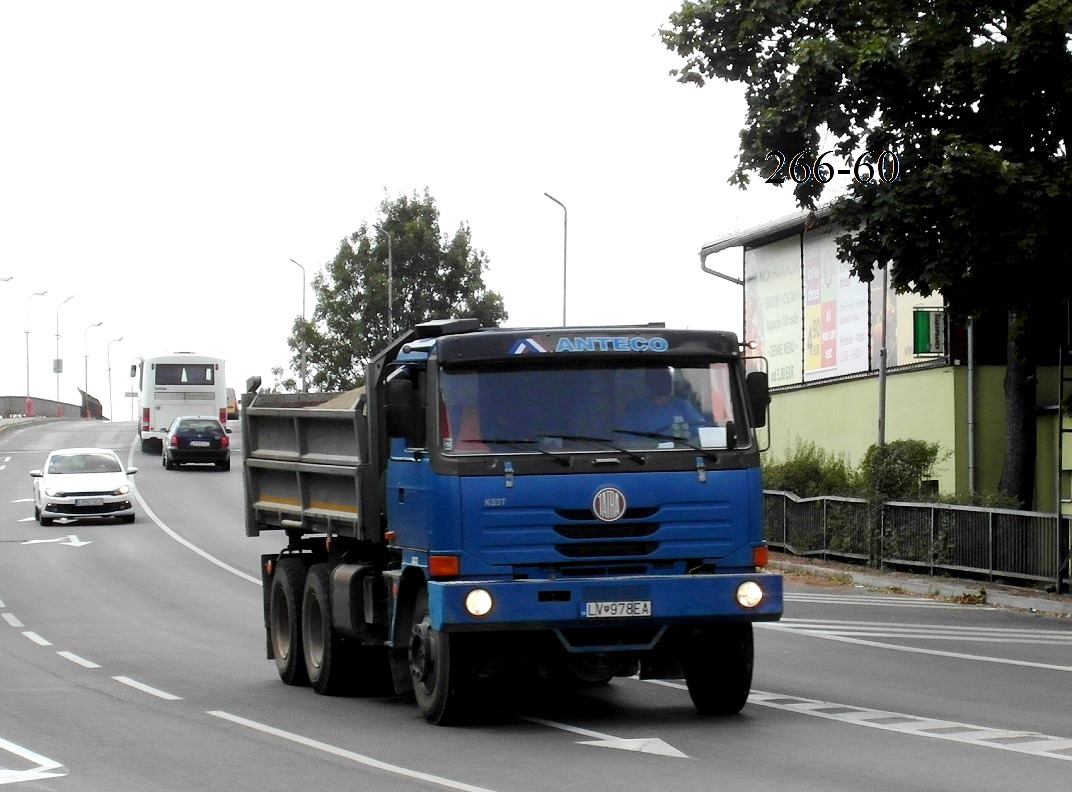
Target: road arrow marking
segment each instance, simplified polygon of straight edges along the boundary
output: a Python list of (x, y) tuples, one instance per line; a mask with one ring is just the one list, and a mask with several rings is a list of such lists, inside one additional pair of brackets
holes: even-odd
[(93, 542), (79, 540), (76, 535), (67, 535), (69, 536), (49, 539), (34, 539), (23, 542), (23, 544), (48, 543), (58, 543), (76, 547), (83, 546)]
[(689, 758), (685, 754), (658, 738), (636, 738), (630, 739), (616, 737), (578, 727), (537, 718), (524, 716), (522, 719), (533, 723), (574, 733), (593, 738), (592, 740), (579, 741), (578, 744), (612, 748), (629, 751), (647, 753), (678, 758)]
[(11, 501), (11, 503), (21, 503), (32, 502), (34, 498), (19, 498), (21, 499), (16, 499)]
[(36, 764), (37, 767), (21, 771), (0, 767), (0, 785), (5, 784), (38, 780), (66, 775), (62, 772), (52, 772), (64, 766), (62, 764), (9, 741), (0, 738), (0, 749), (15, 755), (29, 763)]

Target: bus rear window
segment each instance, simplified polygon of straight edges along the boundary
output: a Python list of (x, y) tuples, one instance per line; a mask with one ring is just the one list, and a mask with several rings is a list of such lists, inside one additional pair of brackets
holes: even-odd
[(155, 364), (155, 385), (213, 385), (215, 372), (213, 365), (197, 364), (161, 364)]

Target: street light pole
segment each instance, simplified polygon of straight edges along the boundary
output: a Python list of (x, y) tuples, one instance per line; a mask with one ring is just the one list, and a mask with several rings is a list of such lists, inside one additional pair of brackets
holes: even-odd
[(387, 236), (388, 244), (388, 264), (387, 287), (388, 296), (387, 317), (388, 338), (393, 337), (393, 270), (392, 235), (390, 231), (377, 224), (372, 225)]
[(565, 327), (567, 323), (566, 314), (567, 280), (566, 281), (567, 247), (567, 232), (568, 212), (566, 206), (560, 201), (545, 191), (544, 195), (561, 207), (563, 211), (563, 304), (563, 314), (562, 323)]
[(26, 299), (25, 332), (26, 356), (26, 398), (28, 402), (30, 398), (30, 363), (29, 340), (30, 331), (29, 327), (28, 310), (30, 300), (34, 297), (47, 295), (47, 290), (43, 290), (29, 295)]
[(109, 341), (106, 347), (107, 372), (108, 384), (109, 408), (109, 421), (114, 420), (112, 394), (112, 386), (110, 356), (110, 347), (113, 342), (120, 342), (123, 340), (122, 336)]
[(60, 402), (60, 340), (59, 317), (59, 309), (70, 300), (72, 299), (74, 295), (70, 295), (56, 306), (56, 352), (55, 356), (56, 378), (56, 398), (57, 406)]
[(84, 331), (84, 352), (85, 374), (85, 386), (84, 391), (88, 398), (88, 330), (94, 327), (98, 327), (103, 324), (103, 320), (86, 327)]
[(306, 343), (305, 339), (306, 333), (305, 323), (306, 319), (306, 272), (304, 266), (292, 259), (293, 258), (289, 259), (298, 266), (302, 271), (303, 286), (302, 289), (302, 313), (303, 325), (301, 329), (300, 372), (303, 392), (308, 392), (307, 384), (306, 365)]

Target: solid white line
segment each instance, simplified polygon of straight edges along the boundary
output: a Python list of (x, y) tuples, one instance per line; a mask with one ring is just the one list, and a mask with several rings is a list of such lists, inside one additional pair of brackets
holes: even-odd
[(88, 660), (68, 651), (57, 651), (58, 655), (86, 668), (100, 668), (100, 665)]
[(31, 631), (24, 631), (23, 635), (40, 646), (52, 646), (51, 642), (41, 636), (35, 632)]
[(177, 534), (159, 519), (135, 488), (135, 496), (147, 516), (162, 530), (173, 539), (212, 563), (231, 573), (258, 585), (262, 585), (260, 578), (252, 576), (227, 564), (211, 555)]
[(0, 615), (9, 625), (16, 628), (20, 628), (25, 626), (12, 614), (8, 612), (4, 613)]
[(125, 685), (165, 700), (181, 700), (181, 697), (168, 693), (136, 681), (126, 676), (112, 676), (113, 679)]
[(387, 772), (465, 792), (491, 792), (491, 790), (387, 763), (325, 743), (305, 737), (222, 711), (208, 711), (208, 714), (246, 727), (342, 758)]
[(1016, 666), (1037, 668), (1067, 672), (1072, 672), (1072, 666), (1066, 666), (976, 655), (938, 650), (902, 646), (810, 631), (804, 631), (790, 627), (782, 627), (773, 622), (757, 623), (761, 628), (791, 633), (824, 639), (903, 652), (924, 654), (957, 659), (972, 660)]

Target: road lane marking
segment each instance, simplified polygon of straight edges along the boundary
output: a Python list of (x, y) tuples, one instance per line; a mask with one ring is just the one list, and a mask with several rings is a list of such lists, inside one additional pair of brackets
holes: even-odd
[(53, 644), (35, 632), (31, 631), (24, 631), (23, 635), (35, 643), (41, 646), (50, 646)]
[(0, 748), (37, 767), (23, 770), (16, 770), (0, 767), (0, 785), (58, 777), (66, 775), (66, 773), (58, 772), (51, 772), (63, 767), (61, 763), (43, 756), (0, 737)]
[(790, 620), (785, 622), (762, 622), (755, 624), (758, 628), (798, 634), (821, 639), (910, 653), (915, 653), (964, 660), (970, 660), (1015, 666), (1035, 668), (1065, 672), (1072, 672), (1072, 666), (1061, 665), (979, 655), (942, 650), (907, 646), (863, 639), (816, 629), (797, 629)]
[[(783, 694), (752, 690), (748, 702), (756, 705), (909, 735), (935, 738), (1043, 757), (1072, 761), (1072, 738), (1055, 736), (1032, 732), (1000, 729), (916, 716), (903, 713), (859, 707)], [(650, 683), (687, 691), (686, 684), (663, 680), (645, 680)]]
[(494, 792), (489, 789), (383, 762), (379, 760), (290, 732), (284, 731), (271, 726), (223, 711), (215, 710), (206, 713), (218, 718), (279, 738), (390, 773), (417, 780), (423, 781), (463, 792)]
[(177, 696), (139, 682), (128, 677), (124, 676), (113, 676), (112, 679), (130, 687), (168, 701), (182, 700), (181, 696)]
[[(153, 511), (142, 497), (135, 486), (134, 495), (147, 516), (162, 530), (173, 539), (212, 563), (229, 572), (258, 585), (262, 585), (261, 579), (250, 575), (229, 565), (213, 556), (182, 537), (164, 523)], [(132, 443), (128, 458), (128, 466), (132, 464), (132, 459), (134, 444)]]
[(579, 741), (579, 744), (645, 753), (649, 753), (678, 758), (689, 758), (687, 755), (658, 738), (622, 738), (605, 734), (575, 726), (551, 721), (540, 718), (528, 716), (521, 716), (521, 720), (594, 738), (591, 740)]
[(86, 668), (92, 669), (101, 667), (100, 665), (68, 651), (57, 651), (57, 654), (62, 657)]
[(0, 615), (9, 625), (16, 628), (20, 628), (25, 626), (12, 614), (9, 611), (4, 613)]

